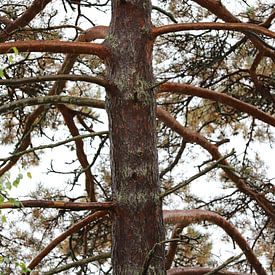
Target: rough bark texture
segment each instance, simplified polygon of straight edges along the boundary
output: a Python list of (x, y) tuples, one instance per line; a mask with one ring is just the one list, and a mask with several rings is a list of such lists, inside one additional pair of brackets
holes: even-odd
[[(152, 47), (151, 22), (150, 18), (151, 8), (150, 0), (135, 0), (127, 1), (113, 0), (112, 5), (112, 19), (109, 34), (106, 40), (111, 56), (107, 64), (108, 79), (116, 88), (107, 91), (106, 107), (109, 118), (111, 149), (111, 161), (113, 198), (117, 203), (117, 209), (113, 219), (113, 245), (112, 250), (113, 274), (139, 274), (143, 271), (143, 264), (146, 256), (156, 243), (164, 239), (164, 230), (162, 218), (161, 205), (159, 197), (158, 168), (155, 127), (155, 114), (156, 106), (153, 91), (149, 89), (153, 81), (152, 64)], [(152, 258), (147, 274), (165, 274), (164, 261), (164, 249), (162, 247), (157, 249)]]

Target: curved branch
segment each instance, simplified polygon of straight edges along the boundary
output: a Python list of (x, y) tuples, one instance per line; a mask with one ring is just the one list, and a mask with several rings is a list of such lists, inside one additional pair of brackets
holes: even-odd
[(85, 203), (79, 202), (61, 201), (39, 200), (29, 200), (17, 201), (17, 200), (14, 202), (6, 202), (0, 203), (0, 209), (7, 209), (30, 208), (38, 207), (41, 208), (46, 208), (63, 209), (76, 211), (89, 210), (104, 210), (113, 208), (115, 204), (111, 202), (83, 202)]
[[(77, 157), (84, 171), (85, 175), (85, 179), (86, 191), (91, 202), (92, 201), (96, 201), (95, 192), (95, 185), (94, 178), (91, 172), (90, 166), (86, 155), (84, 149), (84, 144), (82, 139), (75, 139), (76, 151)], [(58, 109), (59, 109), (70, 132), (73, 137), (78, 136), (79, 136), (79, 132), (77, 127), (74, 121), (74, 114), (71, 109), (70, 109), (64, 105), (58, 105)]]
[[(199, 145), (209, 152), (215, 160), (219, 160), (222, 156), (219, 151), (217, 146), (211, 143), (197, 132), (191, 130), (187, 128), (182, 126), (176, 119), (172, 117), (170, 113), (160, 108), (157, 108), (157, 117), (163, 122), (170, 128), (186, 139), (187, 142), (195, 143)], [(229, 164), (226, 160), (221, 160), (221, 167), (224, 171), (229, 179), (234, 182), (238, 190), (242, 192), (258, 203), (258, 204), (266, 213), (272, 220), (275, 224), (275, 209), (270, 203), (264, 196), (264, 195), (255, 191), (249, 187), (245, 180), (241, 178), (237, 175)]]
[(259, 275), (267, 275), (266, 271), (263, 268), (261, 264), (258, 260), (253, 251), (237, 229), (229, 222), (224, 218), (216, 213), (210, 211), (204, 210), (200, 210), (194, 209), (196, 210), (164, 210), (163, 212), (164, 218), (164, 222), (172, 224), (177, 224), (181, 223), (187, 226), (190, 224), (206, 221), (213, 223), (221, 227), (238, 245), (241, 249), (245, 255), (248, 261), (255, 270)]
[(225, 94), (209, 90), (209, 89), (202, 88), (187, 84), (169, 83), (165, 83), (159, 86), (159, 92), (172, 92), (196, 96), (225, 104), (230, 106), (238, 110), (246, 113), (270, 125), (275, 126), (275, 117), (272, 116), (258, 109), (254, 106), (250, 104), (244, 102)]
[(104, 79), (96, 77), (86, 75), (82, 75), (62, 74), (56, 74), (58, 75), (53, 75), (41, 76), (25, 78), (17, 79), (0, 79), (0, 85), (15, 86), (24, 84), (41, 82), (52, 81), (66, 80), (67, 81), (80, 81), (97, 84), (103, 87), (107, 87), (109, 86), (108, 82)]
[(100, 44), (85, 42), (74, 42), (54, 40), (46, 40), (42, 41), (38, 40), (29, 40), (27, 41), (18, 41), (12, 42), (0, 43), (0, 53), (2, 54), (13, 53), (13, 47), (17, 48), (19, 52), (44, 52), (59, 53), (82, 54), (92, 54), (96, 55), (102, 59), (105, 59), (108, 55), (108, 50), (104, 45)]
[(240, 22), (231, 12), (224, 7), (221, 1), (217, 0), (192, 0), (197, 3), (201, 6), (205, 8), (214, 14), (219, 18), (225, 21), (226, 22)]
[(49, 244), (32, 260), (28, 266), (28, 269), (32, 270), (40, 263), (42, 259), (50, 253), (57, 245), (63, 241), (69, 236), (76, 232), (77, 232), (82, 228), (93, 221), (98, 219), (104, 216), (109, 212), (106, 211), (99, 211), (97, 212), (92, 214), (75, 224), (71, 226), (68, 230), (63, 233), (56, 238)]
[(40, 105), (55, 104), (69, 104), (81, 106), (85, 106), (103, 109), (105, 108), (105, 102), (101, 100), (93, 99), (88, 97), (66, 96), (52, 95), (50, 96), (43, 96), (39, 97), (27, 98), (19, 100), (0, 106), (0, 114), (9, 112), (13, 112), (14, 110), (28, 106)]
[[(226, 8), (222, 3), (221, 1), (213, 0), (192, 0), (197, 3), (201, 6), (205, 8), (214, 14), (219, 18), (229, 23), (241, 23), (241, 21), (236, 17), (228, 10)], [(257, 49), (263, 52), (263, 54), (272, 58), (275, 58), (275, 52), (274, 48), (269, 45), (257, 35), (249, 30), (243, 33), (245, 33), (245, 34), (251, 41)]]
[(152, 33), (154, 37), (172, 32), (176, 32), (188, 30), (209, 30), (207, 29), (216, 30), (230, 30), (235, 31), (244, 32), (250, 31), (256, 33), (263, 34), (269, 37), (274, 38), (275, 38), (275, 32), (269, 30), (261, 26), (250, 23), (230, 23), (208, 22), (200, 22), (198, 23), (185, 23), (171, 24), (153, 28)]
[(173, 14), (163, 9), (158, 6), (153, 5), (152, 8), (152, 10), (155, 10), (165, 15), (172, 21), (175, 23), (178, 23), (174, 16), (173, 15)]
[[(176, 267), (178, 268), (173, 268), (167, 271), (167, 275), (203, 275), (209, 272), (213, 271), (213, 269), (201, 267), (186, 267), (182, 268), (180, 267)], [(215, 272), (215, 274), (220, 275), (251, 275), (247, 273), (243, 273), (224, 271), (217, 271), (219, 272)]]

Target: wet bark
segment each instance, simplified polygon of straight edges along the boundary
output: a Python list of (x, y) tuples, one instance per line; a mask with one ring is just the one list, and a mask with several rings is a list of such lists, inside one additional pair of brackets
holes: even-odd
[[(150, 18), (151, 4), (149, 0), (132, 0), (126, 1), (112, 0), (112, 19), (108, 36), (106, 42), (110, 52), (110, 59), (106, 62), (108, 79), (116, 87), (107, 91), (106, 106), (109, 118), (111, 154), (112, 189), (114, 201), (118, 204), (113, 219), (113, 241), (112, 254), (113, 274), (141, 274), (143, 270), (143, 264), (146, 257), (155, 244), (163, 240), (164, 236), (164, 228), (162, 219), (161, 202), (159, 198), (158, 162), (157, 158), (155, 122), (156, 118), (156, 103), (151, 86), (153, 82), (152, 63), (152, 48), (153, 42), (151, 32), (151, 22)], [(164, 259), (164, 248), (159, 245), (151, 260), (147, 274), (165, 274)]]

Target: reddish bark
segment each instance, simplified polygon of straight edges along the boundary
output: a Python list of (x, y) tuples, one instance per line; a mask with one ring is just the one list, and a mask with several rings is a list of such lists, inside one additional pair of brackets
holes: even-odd
[[(151, 23), (150, 19), (151, 7), (150, 1), (134, 0), (125, 2), (118, 0), (113, 0), (112, 5), (112, 19), (110, 27), (110, 32), (106, 40), (111, 56), (107, 63), (107, 75), (109, 80), (117, 89), (107, 90), (106, 109), (109, 117), (111, 152), (112, 185), (113, 197), (117, 206), (113, 218), (112, 258), (113, 274), (125, 275), (132, 274), (142, 274), (144, 260), (155, 244), (163, 240), (164, 236), (164, 228), (162, 220), (161, 202), (159, 197), (158, 166), (156, 142), (155, 100), (153, 92), (148, 89), (153, 83), (152, 64), (152, 46)], [(158, 246), (151, 261), (147, 274), (165, 274), (164, 261), (164, 246)]]
[(13, 53), (13, 47), (17, 48), (19, 52), (43, 52), (60, 53), (81, 54), (85, 54), (96, 55), (104, 60), (108, 56), (108, 52), (105, 46), (100, 44), (85, 42), (74, 42), (54, 40), (48, 40), (42, 41), (38, 40), (30, 40), (28, 41), (18, 41), (12, 42), (0, 43), (0, 53), (2, 54), (9, 53)]
[[(170, 242), (168, 248), (166, 255), (165, 263), (165, 267), (167, 271), (168, 270), (171, 268), (174, 258), (175, 257), (178, 244), (177, 242)], [(178, 224), (176, 224), (172, 232), (171, 239), (175, 239), (179, 237), (184, 227), (182, 223)]]
[(233, 30), (243, 32), (251, 31), (255, 33), (263, 34), (270, 37), (275, 38), (275, 33), (261, 26), (250, 23), (230, 23), (208, 22), (200, 22), (198, 23), (181, 23), (162, 26), (153, 28), (153, 34), (155, 37), (164, 34), (188, 30), (203, 30), (207, 29), (218, 30)]
[[(86, 155), (84, 151), (84, 144), (82, 139), (77, 139), (76, 141), (75, 139), (76, 151), (77, 157), (80, 163), (85, 174), (85, 182), (86, 190), (88, 194), (90, 201), (96, 201), (95, 192), (95, 184), (93, 175), (92, 175), (88, 160)], [(58, 107), (63, 116), (65, 123), (69, 129), (70, 132), (73, 137), (78, 136), (79, 136), (79, 132), (78, 129), (75, 124), (73, 119), (74, 117), (74, 113), (68, 108), (64, 105), (59, 105)]]

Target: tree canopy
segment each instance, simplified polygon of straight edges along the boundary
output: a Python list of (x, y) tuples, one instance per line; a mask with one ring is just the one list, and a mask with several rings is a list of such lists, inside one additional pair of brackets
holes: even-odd
[[(94, 274), (199, 274), (271, 274), (275, 270), (274, 231), (275, 214), (274, 205), (274, 149), (275, 103), (275, 61), (274, 2), (269, 0), (260, 1), (178, 0), (157, 1), (125, 0), (34, 0), (30, 1), (2, 0), (0, 4), (0, 125), (1, 156), (0, 161), (0, 206), (2, 219), (0, 237), (0, 274)], [(15, 189), (28, 190), (28, 184), (36, 180), (37, 188), (21, 196)], [(39, 178), (31, 171), (39, 169)]]

